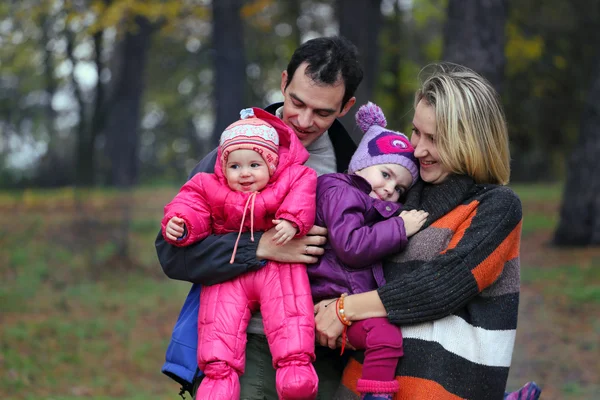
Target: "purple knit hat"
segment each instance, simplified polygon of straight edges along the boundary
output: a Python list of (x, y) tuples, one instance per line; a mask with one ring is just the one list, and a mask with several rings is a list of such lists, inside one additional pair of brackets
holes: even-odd
[(414, 149), (405, 135), (399, 132), (392, 131), (385, 129), (387, 123), (381, 108), (373, 103), (369, 102), (367, 104), (360, 107), (356, 114), (356, 122), (365, 134), (351, 160), (349, 166), (349, 173), (354, 173), (359, 170), (375, 165), (388, 163), (400, 165), (404, 167), (411, 173), (413, 180), (413, 184), (418, 180), (419, 176), (418, 162), (414, 156)]

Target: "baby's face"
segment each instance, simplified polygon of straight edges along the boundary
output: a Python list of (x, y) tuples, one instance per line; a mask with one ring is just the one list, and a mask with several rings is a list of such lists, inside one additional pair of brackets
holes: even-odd
[(229, 186), (232, 190), (244, 192), (253, 192), (262, 190), (267, 184), (270, 178), (268, 166), (260, 154), (252, 150), (244, 149), (240, 149), (230, 153), (226, 163), (224, 173)]
[(382, 164), (374, 165), (355, 172), (371, 184), (372, 190), (369, 195), (374, 198), (382, 200), (396, 202), (404, 192), (405, 193), (412, 184), (412, 175), (405, 167), (395, 164)]

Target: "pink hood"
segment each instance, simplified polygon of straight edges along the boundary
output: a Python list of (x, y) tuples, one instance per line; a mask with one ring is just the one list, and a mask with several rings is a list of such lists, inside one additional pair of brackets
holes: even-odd
[[(302, 165), (308, 160), (309, 154), (300, 141), (292, 129), (287, 126), (281, 119), (266, 111), (260, 108), (254, 107), (252, 109), (256, 117), (267, 122), (273, 126), (279, 135), (279, 147), (278, 152), (279, 158), (279, 162), (276, 170), (271, 177), (269, 182), (275, 182), (282, 172), (293, 165)], [(217, 176), (220, 182), (226, 184), (226, 180), (222, 169), (221, 156), (221, 148), (219, 147), (215, 164), (214, 172)]]

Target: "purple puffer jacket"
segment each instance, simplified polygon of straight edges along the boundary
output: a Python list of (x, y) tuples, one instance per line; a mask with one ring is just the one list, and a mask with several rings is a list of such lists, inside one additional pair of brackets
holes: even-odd
[(403, 220), (398, 217), (402, 204), (378, 200), (370, 197), (371, 185), (364, 179), (357, 175), (335, 173), (319, 176), (317, 187), (317, 212), (315, 225), (328, 227), (328, 242), (325, 248), (325, 252), (318, 263), (308, 266), (308, 273), (315, 302), (323, 299), (336, 297), (343, 293), (353, 294), (373, 290), (385, 283), (381, 262), (385, 256), (396, 253), (406, 245), (407, 241)]

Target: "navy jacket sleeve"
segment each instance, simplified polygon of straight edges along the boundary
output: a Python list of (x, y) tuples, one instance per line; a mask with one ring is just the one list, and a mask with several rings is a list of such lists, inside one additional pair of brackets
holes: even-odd
[[(250, 239), (250, 233), (243, 233), (238, 244), (235, 260), (233, 264), (229, 263), (238, 233), (231, 233), (223, 235), (211, 235), (201, 241), (186, 247), (177, 247), (167, 242), (159, 231), (155, 243), (158, 258), (164, 272), (169, 278), (204, 285), (211, 285), (227, 281), (249, 271), (261, 268), (260, 260), (256, 260), (256, 249), (262, 235), (262, 232), (254, 232), (254, 243)], [(188, 179), (200, 172), (213, 173), (217, 154), (215, 149), (200, 161), (190, 174)]]

